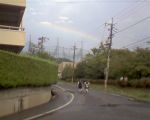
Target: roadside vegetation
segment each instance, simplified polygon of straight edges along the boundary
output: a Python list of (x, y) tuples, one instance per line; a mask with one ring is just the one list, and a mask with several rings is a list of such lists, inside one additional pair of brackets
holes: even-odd
[[(132, 51), (131, 51), (127, 49), (113, 49), (111, 55), (110, 67), (109, 78), (109, 84), (116, 85), (118, 85), (122, 87), (126, 87), (143, 88), (150, 88), (150, 49), (146, 49), (138, 48), (136, 50)], [(86, 56), (83, 61), (78, 64), (75, 70), (75, 78), (78, 79), (87, 79), (94, 83), (103, 83), (103, 82), (105, 78), (105, 74), (107, 54), (107, 50), (105, 49), (101, 49), (93, 48), (91, 53)], [(62, 75), (63, 79), (69, 79), (67, 75), (66, 74), (71, 74), (72, 70), (66, 70), (71, 68), (66, 67)], [(69, 71), (67, 72), (65, 73), (65, 71)], [(125, 78), (126, 76), (126, 80), (124, 78)], [(121, 78), (122, 76), (122, 79), (120, 79)]]
[(0, 51), (0, 88), (12, 88), (28, 86), (45, 86), (50, 85), (56, 83), (57, 77), (57, 65), (53, 60), (49, 60), (43, 59), (39, 57), (32, 57), (27, 55), (25, 56), (12, 53), (8, 52)]
[[(118, 94), (130, 97), (137, 100), (150, 102), (150, 96), (149, 92), (150, 94), (150, 89), (140, 88), (134, 88), (128, 87), (124, 88), (119, 86), (109, 85), (107, 89), (107, 92), (114, 93), (114, 94)], [(100, 84), (91, 84), (91, 89), (95, 90), (104, 91), (105, 91), (104, 85)]]
[[(150, 49), (146, 48), (137, 48), (136, 50), (120, 49), (112, 49), (111, 54), (110, 67), (108, 85), (109, 85), (108, 90), (117, 93), (142, 99), (150, 101)], [(99, 86), (103, 86), (105, 77), (105, 73), (107, 58), (107, 49), (102, 46), (99, 48), (92, 48), (91, 53), (87, 54), (84, 60), (79, 63), (78, 64), (75, 70), (75, 78), (76, 80), (81, 79), (90, 81), (92, 84), (96, 84)], [(65, 74), (72, 74), (72, 72), (71, 67), (66, 67), (63, 72), (62, 75), (62, 79), (66, 81), (67, 81), (72, 78), (71, 77)], [(93, 86), (96, 87), (96, 85)]]

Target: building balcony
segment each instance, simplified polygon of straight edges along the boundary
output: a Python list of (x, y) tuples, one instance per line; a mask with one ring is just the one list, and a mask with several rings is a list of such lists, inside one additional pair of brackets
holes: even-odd
[(22, 21), (23, 16), (25, 9), (25, 0), (0, 0), (0, 25), (12, 26), (19, 27), (20, 27), (20, 25)]
[(0, 0), (0, 48), (1, 50), (5, 50), (18, 53), (21, 51), (25, 44), (25, 33), (21, 27), (19, 26), (22, 26), (22, 20), (26, 5), (26, 0)]
[(25, 44), (25, 33), (22, 28), (8, 26), (0, 25), (0, 37), (1, 35), (0, 40), (0, 48), (1, 50), (5, 50), (14, 52), (19, 53), (21, 51)]

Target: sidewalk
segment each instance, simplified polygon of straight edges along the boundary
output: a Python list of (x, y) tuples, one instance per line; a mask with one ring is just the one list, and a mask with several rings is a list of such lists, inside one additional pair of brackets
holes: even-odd
[(54, 89), (56, 93), (55, 97), (48, 103), (32, 108), (27, 110), (21, 111), (21, 112), (10, 115), (9, 116), (1, 117), (0, 120), (22, 120), (30, 117), (36, 115), (49, 111), (58, 107), (65, 104), (68, 100), (69, 98), (67, 92), (65, 92), (58, 88), (54, 87)]

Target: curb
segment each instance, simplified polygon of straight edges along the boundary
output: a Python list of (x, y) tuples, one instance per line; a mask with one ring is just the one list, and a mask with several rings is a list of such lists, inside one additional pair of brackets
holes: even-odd
[[(63, 105), (58, 107), (51, 110), (37, 115), (23, 119), (24, 120), (31, 120), (44, 116), (59, 110), (63, 108), (64, 108), (70, 104), (71, 104), (74, 99), (74, 95), (72, 93), (68, 92), (71, 96), (71, 98), (67, 103)], [(63, 90), (64, 92), (65, 90), (65, 89), (59, 86), (55, 86)]]

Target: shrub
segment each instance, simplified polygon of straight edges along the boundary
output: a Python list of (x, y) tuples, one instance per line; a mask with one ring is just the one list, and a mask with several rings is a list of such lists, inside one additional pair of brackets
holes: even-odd
[(124, 87), (128, 87), (141, 88), (150, 88), (150, 78), (143, 78), (140, 80), (130, 80), (126, 82), (124, 80), (120, 81), (120, 80), (117, 82), (119, 86)]
[(65, 67), (62, 73), (62, 80), (65, 80), (73, 78), (72, 77), (73, 68), (69, 65)]

